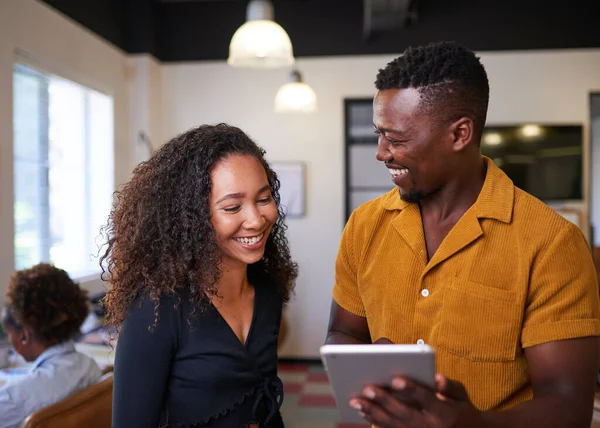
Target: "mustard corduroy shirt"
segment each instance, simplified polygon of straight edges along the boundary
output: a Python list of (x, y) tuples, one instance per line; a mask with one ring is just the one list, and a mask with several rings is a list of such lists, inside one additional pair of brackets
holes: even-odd
[(451, 230), (432, 258), (428, 262), (419, 205), (401, 201), (397, 188), (362, 205), (353, 212), (344, 230), (337, 259), (333, 297), (342, 308), (367, 319), (372, 341), (385, 337), (396, 343), (425, 343), (435, 347), (437, 371), (464, 384), (474, 405), (481, 410), (504, 409), (533, 397), (523, 349), (541, 343), (563, 339), (600, 335), (600, 306), (597, 280), (590, 249), (580, 230), (539, 200), (514, 186), (511, 180), (489, 158), (483, 158), (487, 165), (486, 178), (478, 199)]

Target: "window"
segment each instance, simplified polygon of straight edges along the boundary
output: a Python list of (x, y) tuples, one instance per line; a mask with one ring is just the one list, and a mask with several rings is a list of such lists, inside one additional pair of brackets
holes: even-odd
[(345, 104), (346, 174), (346, 213), (345, 221), (347, 221), (353, 211), (361, 204), (384, 194), (391, 190), (394, 186), (388, 171), (375, 157), (378, 141), (373, 126), (373, 98), (362, 98), (360, 99), (346, 99)]
[(68, 271), (71, 276), (79, 277), (99, 271), (97, 238), (110, 210), (114, 188), (113, 135), (113, 102), (111, 97), (63, 78), (17, 63), (13, 69), (14, 173), (15, 269), (23, 269), (40, 262), (50, 262)]

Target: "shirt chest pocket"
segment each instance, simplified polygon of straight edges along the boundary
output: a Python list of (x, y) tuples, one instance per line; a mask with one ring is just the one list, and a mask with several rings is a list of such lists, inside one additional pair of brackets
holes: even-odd
[(454, 279), (452, 283), (444, 289), (443, 302), (438, 339), (438, 346), (453, 354), (475, 361), (489, 362), (510, 361), (515, 359), (519, 342), (521, 319), (521, 312), (519, 303), (515, 292), (494, 288), (471, 282)]

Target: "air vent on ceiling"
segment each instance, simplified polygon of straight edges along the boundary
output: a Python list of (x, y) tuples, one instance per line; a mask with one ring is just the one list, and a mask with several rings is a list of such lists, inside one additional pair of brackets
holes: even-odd
[(416, 19), (416, 0), (364, 0), (364, 9), (363, 30), (365, 38), (369, 39), (376, 33), (378, 33), (405, 28), (408, 24)]

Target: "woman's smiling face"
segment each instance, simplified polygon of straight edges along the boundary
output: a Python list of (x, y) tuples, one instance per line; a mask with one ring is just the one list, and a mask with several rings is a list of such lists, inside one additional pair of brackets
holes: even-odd
[(273, 226), (278, 218), (278, 212), (276, 204), (272, 196), (266, 173), (260, 162), (252, 155), (232, 154), (217, 163), (211, 171), (212, 188), (209, 200), (211, 216), (211, 222), (215, 231), (217, 244), (221, 251), (223, 268), (238, 266), (242, 263), (246, 265), (258, 262), (263, 257), (266, 242)]

